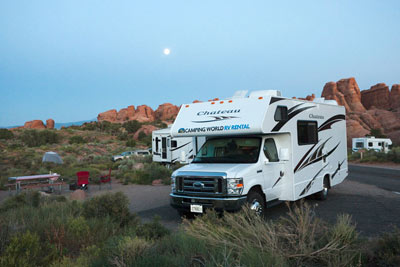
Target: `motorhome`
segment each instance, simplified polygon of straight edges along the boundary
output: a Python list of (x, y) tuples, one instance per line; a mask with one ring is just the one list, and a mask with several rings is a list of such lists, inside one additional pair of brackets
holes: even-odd
[(220, 210), (238, 210), (247, 201), (252, 209), (258, 214), (263, 214), (268, 206), (284, 201), (294, 201), (314, 194), (320, 199), (326, 199), (330, 188), (342, 182), (348, 175), (346, 136), (345, 107), (337, 105), (335, 100), (316, 99), (312, 102), (282, 97), (278, 90), (265, 90), (249, 93), (238, 93), (230, 99), (183, 105), (171, 129), (172, 137), (187, 137), (206, 136), (207, 140), (200, 149), (191, 163), (175, 171), (172, 175), (171, 188), (171, 205), (181, 213), (201, 213), (208, 208)]
[(198, 136), (194, 137), (181, 137), (173, 138), (170, 132), (171, 130), (170, 125), (168, 128), (152, 131), (152, 147), (153, 161), (169, 165), (173, 164), (178, 162), (182, 164), (186, 164), (190, 163), (193, 159), (198, 150), (203, 144), (205, 141), (205, 137)]
[(352, 150), (353, 152), (357, 152), (360, 150), (374, 150), (378, 152), (382, 152), (386, 153), (390, 151), (390, 146), (391, 148), (392, 143), (391, 139), (385, 138), (376, 138), (372, 136), (368, 137), (352, 138)]

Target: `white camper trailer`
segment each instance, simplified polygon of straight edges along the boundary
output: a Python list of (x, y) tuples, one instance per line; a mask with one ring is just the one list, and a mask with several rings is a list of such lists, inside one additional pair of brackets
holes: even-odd
[(385, 138), (376, 138), (372, 136), (368, 137), (354, 138), (352, 140), (352, 151), (355, 152), (365, 149), (366, 150), (374, 150), (378, 152), (382, 152), (386, 153), (390, 151), (390, 147), (392, 143), (391, 139)]
[(235, 94), (235, 97), (226, 100), (183, 105), (171, 129), (172, 137), (185, 137), (206, 136), (207, 140), (191, 163), (175, 171), (172, 175), (171, 205), (182, 213), (192, 212), (201, 213), (207, 208), (223, 210), (237, 210), (247, 201), (255, 212), (262, 214), (267, 206), (284, 201), (293, 201), (314, 194), (321, 199), (325, 199), (330, 188), (342, 182), (348, 174), (346, 139), (345, 109), (332, 100), (317, 99), (312, 102), (281, 97), (280, 91), (255, 91), (245, 98), (245, 94)]
[(182, 164), (190, 163), (193, 159), (199, 148), (203, 145), (205, 141), (205, 137), (183, 137), (173, 138), (170, 133), (171, 129), (169, 126), (168, 128), (157, 130), (152, 132), (152, 145), (153, 161), (162, 163), (167, 164), (172, 164), (178, 162)]

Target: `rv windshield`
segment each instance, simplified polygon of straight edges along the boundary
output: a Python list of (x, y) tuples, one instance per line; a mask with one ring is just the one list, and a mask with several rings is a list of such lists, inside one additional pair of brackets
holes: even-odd
[(259, 152), (260, 150), (261, 138), (253, 137), (237, 137), (233, 138), (224, 138), (210, 139), (206, 141), (206, 142), (199, 151), (196, 156), (192, 163), (254, 163), (258, 161)]

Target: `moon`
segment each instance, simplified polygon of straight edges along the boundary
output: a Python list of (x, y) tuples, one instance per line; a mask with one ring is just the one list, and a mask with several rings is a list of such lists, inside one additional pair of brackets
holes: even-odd
[(171, 52), (172, 51), (168, 48), (166, 48), (163, 50), (163, 54), (165, 55), (169, 55)]

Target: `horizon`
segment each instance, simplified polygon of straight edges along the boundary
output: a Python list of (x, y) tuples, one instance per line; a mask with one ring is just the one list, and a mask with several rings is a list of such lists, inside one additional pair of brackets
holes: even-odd
[(102, 2), (92, 1), (83, 2), (73, 1), (58, 3), (47, 0), (40, 3), (5, 1), (0, 4), (0, 87), (2, 94), (0, 105), (0, 126), (7, 127), (13, 125), (22, 125), (27, 121), (53, 119), (57, 122), (76, 122), (96, 118), (99, 113), (112, 109), (119, 110), (128, 106), (148, 105), (154, 110), (161, 104), (168, 102), (177, 105), (190, 103), (194, 100), (206, 101), (212, 98), (227, 98), (238, 90), (280, 90), (285, 97), (304, 97), (313, 93), (319, 97), (325, 83), (354, 76), (361, 90), (365, 90), (378, 83), (386, 83), (389, 87), (400, 82), (398, 75), (400, 71), (400, 37), (398, 30), (400, 15), (400, 1), (351, 1), (319, 2), (309, 1), (280, 3), (260, 1), (245, 3), (238, 1), (221, 2), (205, 1), (133, 3), (129, 1)]

